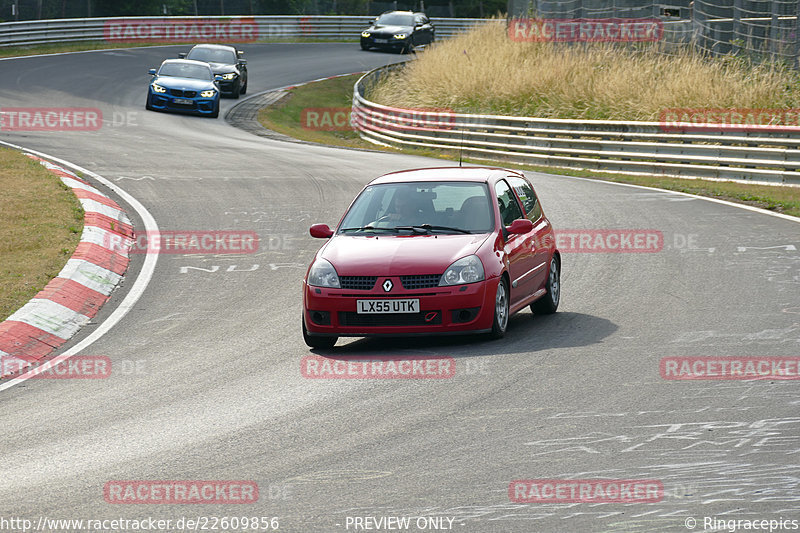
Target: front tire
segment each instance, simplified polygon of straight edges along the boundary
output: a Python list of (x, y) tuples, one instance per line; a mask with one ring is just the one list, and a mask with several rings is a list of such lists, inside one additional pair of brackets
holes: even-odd
[(490, 336), (495, 339), (502, 338), (505, 334), (507, 329), (509, 317), (509, 307), (510, 309), (508, 283), (502, 276), (498, 285), (495, 300), (495, 309), (492, 330)]
[(246, 80), (244, 84), (241, 88), (240, 93), (242, 95), (246, 94), (247, 88), (247, 82)]
[(531, 311), (535, 314), (552, 314), (556, 312), (560, 301), (560, 264), (558, 259), (555, 255), (551, 258), (550, 269), (546, 286), (547, 294), (535, 302), (531, 304)]
[(317, 336), (310, 336), (306, 328), (304, 319), (302, 319), (302, 330), (304, 342), (311, 348), (324, 349), (332, 349), (338, 339), (338, 337)]

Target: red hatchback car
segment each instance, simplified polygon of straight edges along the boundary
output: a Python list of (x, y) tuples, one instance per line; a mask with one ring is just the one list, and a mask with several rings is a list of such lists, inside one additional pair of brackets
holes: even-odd
[(325, 224), (314, 224), (309, 230), (313, 237), (330, 239), (317, 253), (303, 281), (303, 335), (306, 343), (313, 348), (331, 348), (340, 336), (394, 336), (451, 333), (488, 333), (497, 338), (504, 336), (510, 315), (529, 305), (534, 313), (554, 313), (559, 305), (561, 263), (552, 228), (529, 181), (521, 173), (501, 168), (451, 167), (400, 171), (382, 176), (368, 183), (350, 206), (334, 232)]

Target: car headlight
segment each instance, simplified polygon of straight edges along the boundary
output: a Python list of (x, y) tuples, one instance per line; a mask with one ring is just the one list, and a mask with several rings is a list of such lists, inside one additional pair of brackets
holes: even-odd
[(222, 76), (224, 80), (231, 80), (235, 78), (237, 74), (235, 73), (226, 73), (222, 75)]
[(213, 97), (216, 93), (216, 91), (214, 90), (205, 90), (207, 91), (202, 91), (200, 94), (200, 96), (205, 98), (209, 98)]
[(335, 288), (340, 288), (340, 284), (338, 275), (331, 263), (324, 259), (320, 258), (315, 261), (310, 270), (308, 276), (308, 284), (312, 286)]
[(363, 31), (361, 35), (361, 36), (365, 38), (369, 38), (371, 34), (367, 31)]
[(159, 85), (154, 83), (153, 85), (152, 83), (152, 87), (155, 93), (166, 93), (167, 89)]
[(400, 40), (404, 39), (408, 36), (404, 33), (394, 34), (394, 38)]
[(479, 258), (475, 255), (471, 255), (460, 259), (451, 264), (442, 276), (440, 280), (439, 286), (447, 286), (474, 283), (485, 279), (484, 270), (483, 266)]

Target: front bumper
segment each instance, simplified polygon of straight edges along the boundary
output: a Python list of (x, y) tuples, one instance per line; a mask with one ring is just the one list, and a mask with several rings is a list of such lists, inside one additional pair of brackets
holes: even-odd
[[(213, 113), (216, 108), (219, 96), (218, 92), (216, 96), (209, 98), (205, 98), (198, 95), (193, 97), (182, 96), (178, 97), (174, 96), (169, 93), (157, 93), (150, 88), (148, 96), (150, 104), (153, 109), (173, 111), (203, 115), (209, 115)], [(182, 100), (189, 101), (192, 103), (177, 103), (176, 100)]]
[[(494, 317), (494, 299), (500, 278), (495, 278), (476, 283), (464, 285), (413, 290), (402, 290), (400, 277), (380, 277), (372, 290), (335, 289), (309, 286), (304, 282), (303, 288), (304, 318), (308, 335), (347, 336), (396, 336), (426, 334), (473, 333), (491, 330)], [(357, 299), (372, 300), (419, 299), (420, 309), (418, 313), (358, 314), (357, 309)], [(396, 289), (390, 296), (380, 288), (385, 279), (390, 279)]]
[(241, 79), (238, 75), (231, 80), (223, 80), (218, 82), (219, 88), (221, 93), (225, 95), (233, 94), (237, 87), (240, 86)]
[(361, 37), (361, 43), (362, 47), (370, 47), (386, 49), (401, 49), (407, 47), (411, 40), (410, 36), (402, 40), (396, 39), (392, 36), (387, 37), (385, 36), (378, 36), (372, 35), (369, 37)]

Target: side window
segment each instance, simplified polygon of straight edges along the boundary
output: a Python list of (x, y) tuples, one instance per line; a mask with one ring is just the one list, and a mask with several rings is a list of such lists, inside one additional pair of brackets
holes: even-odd
[(522, 211), (514, 194), (508, 184), (503, 180), (499, 180), (495, 186), (495, 190), (502, 220), (504, 225), (508, 226), (515, 220), (523, 217)]
[(525, 179), (517, 177), (508, 177), (509, 181), (515, 192), (516, 192), (523, 204), (527, 218), (533, 222), (536, 222), (541, 216), (541, 208), (536, 195), (532, 187)]

